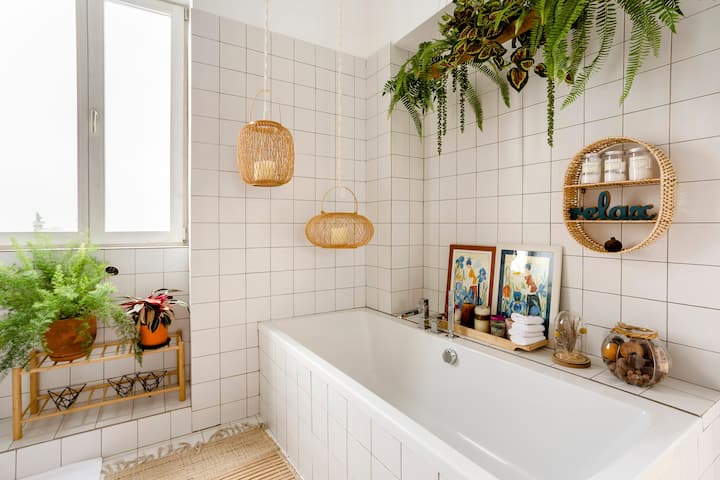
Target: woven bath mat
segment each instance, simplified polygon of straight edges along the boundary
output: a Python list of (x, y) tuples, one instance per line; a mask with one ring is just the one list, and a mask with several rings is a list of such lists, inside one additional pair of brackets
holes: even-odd
[(195, 445), (183, 444), (177, 448), (161, 451), (156, 455), (145, 457), (129, 462), (123, 462), (106, 466), (103, 470), (105, 480), (139, 480), (144, 479), (165, 480), (295, 480), (299, 478), (283, 456), (278, 447), (264, 431), (262, 426), (247, 429), (247, 427), (234, 427), (223, 429), (217, 432), (206, 442), (201, 442)]

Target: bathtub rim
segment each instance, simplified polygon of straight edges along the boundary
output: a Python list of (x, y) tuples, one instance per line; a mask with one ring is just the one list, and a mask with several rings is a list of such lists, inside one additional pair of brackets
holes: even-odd
[[(296, 357), (319, 372), (321, 379), (334, 388), (349, 402), (351, 398), (369, 418), (381, 420), (379, 425), (404, 445), (416, 452), (432, 451), (432, 462), (428, 462), (443, 475), (451, 474), (452, 478), (495, 479), (496, 477), (419, 423), (281, 329), (283, 323), (323, 316), (334, 316), (356, 312), (365, 312), (385, 320), (390, 320), (407, 328), (410, 335), (425, 334), (454, 348), (466, 349), (502, 362), (530, 369), (534, 372), (567, 382), (594, 393), (611, 398), (640, 409), (646, 414), (660, 420), (651, 422), (649, 435), (634, 449), (593, 474), (592, 479), (626, 478), (629, 472), (635, 479), (643, 476), (690, 435), (698, 435), (702, 429), (700, 418), (690, 413), (576, 374), (555, 368), (547, 364), (459, 337), (448, 339), (444, 333), (434, 334), (428, 331), (422, 332), (409, 321), (366, 307), (311, 314), (267, 321), (259, 324), (260, 334), (264, 331), (293, 350)], [(271, 358), (273, 352), (267, 352)]]

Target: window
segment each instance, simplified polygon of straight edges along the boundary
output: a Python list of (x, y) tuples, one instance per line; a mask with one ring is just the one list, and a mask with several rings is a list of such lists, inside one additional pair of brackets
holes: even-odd
[(0, 59), (4, 70), (14, 74), (0, 76), (0, 207), (0, 245), (9, 243), (9, 237), (21, 238), (36, 230), (52, 232), (59, 242), (73, 233), (89, 231), (94, 242), (110, 244), (178, 242), (183, 240), (185, 215), (184, 78), (184, 17), (182, 7), (157, 0), (26, 0), (8, 3), (0, 20)]

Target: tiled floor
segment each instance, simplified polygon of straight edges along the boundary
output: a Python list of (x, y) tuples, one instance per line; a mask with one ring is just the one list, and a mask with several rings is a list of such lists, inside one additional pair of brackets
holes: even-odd
[(108, 426), (176, 410), (191, 406), (189, 382), (186, 387), (186, 399), (183, 403), (179, 401), (177, 391), (161, 395), (107, 406), (97, 409), (92, 409), (73, 413), (26, 424), (23, 429), (23, 438), (17, 441), (12, 441), (12, 418), (0, 420), (0, 452), (19, 448)]

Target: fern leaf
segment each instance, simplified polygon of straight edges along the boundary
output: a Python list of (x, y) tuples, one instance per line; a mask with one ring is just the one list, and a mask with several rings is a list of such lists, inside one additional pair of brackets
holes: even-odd
[(410, 116), (413, 122), (419, 136), (422, 138), (423, 134), (422, 123), (419, 112), (415, 106), (412, 102), (408, 97), (402, 97), (401, 102)]
[(476, 121), (477, 125), (480, 130), (483, 130), (483, 110), (481, 101), (475, 88), (470, 81), (465, 85), (465, 95), (469, 105), (473, 111)]
[(509, 86), (507, 81), (497, 68), (493, 66), (492, 69), (483, 63), (474, 62), (470, 62), (469, 65), (486, 76), (497, 85), (500, 91), (504, 104), (508, 107), (510, 106), (509, 93)]
[(598, 52), (592, 62), (584, 68), (581, 74), (576, 77), (570, 92), (563, 102), (563, 108), (568, 106), (583, 94), (587, 82), (591, 76), (604, 62), (607, 58), (613, 42), (617, 25), (615, 16), (616, 8), (614, 1), (603, 1), (597, 12), (595, 20), (596, 29), (600, 38), (600, 47)]
[(621, 5), (632, 21), (632, 27), (630, 41), (630, 47), (627, 62), (623, 92), (620, 101), (621, 105), (629, 93), (635, 78), (644, 60), (649, 54), (651, 49), (657, 57), (661, 43), (661, 29), (660, 25), (653, 15), (653, 11), (646, 2), (638, 2), (630, 0), (619, 0), (619, 4)]

